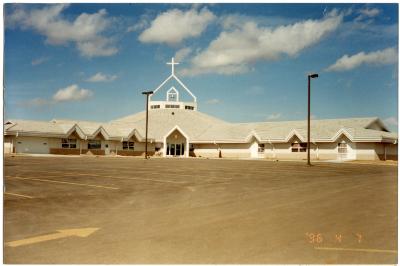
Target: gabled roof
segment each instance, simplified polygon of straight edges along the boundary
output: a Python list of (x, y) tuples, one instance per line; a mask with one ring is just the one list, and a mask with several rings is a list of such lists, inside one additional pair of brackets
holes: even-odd
[(198, 101), (197, 100), (196, 96), (192, 93), (180, 79), (173, 74), (172, 74), (166, 79), (153, 91), (153, 95), (151, 95), (149, 96), (149, 100), (151, 100), (152, 96), (166, 84), (169, 80), (174, 79), (184, 88), (189, 95), (193, 97), (194, 102)]
[[(200, 112), (180, 109), (158, 109), (149, 111), (149, 125), (148, 138), (152, 141), (162, 142), (165, 135), (173, 128), (177, 127), (186, 134), (192, 143), (249, 143), (254, 137), (258, 142), (271, 143), (289, 142), (294, 135), (301, 141), (306, 141), (307, 133), (307, 121), (262, 122), (256, 123), (230, 123)], [(34, 121), (30, 120), (12, 120), (5, 127), (5, 134), (13, 134), (41, 136), (67, 137), (75, 130), (81, 138), (93, 138), (100, 133), (107, 139), (120, 141), (129, 139), (134, 136), (138, 141), (144, 141), (146, 115), (145, 111), (108, 122), (101, 122), (70, 120)], [(358, 118), (311, 120), (311, 142), (335, 142), (343, 135), (355, 142), (396, 142), (398, 137), (396, 133), (387, 132), (384, 124), (380, 119), (374, 117), (370, 118)], [(372, 129), (370, 127), (381, 129), (382, 130)]]

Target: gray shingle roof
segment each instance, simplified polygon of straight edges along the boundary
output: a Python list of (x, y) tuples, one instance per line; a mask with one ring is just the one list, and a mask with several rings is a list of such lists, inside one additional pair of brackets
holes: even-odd
[[(149, 110), (149, 138), (162, 142), (165, 135), (177, 125), (189, 138), (191, 142), (247, 142), (253, 136), (264, 142), (287, 142), (294, 134), (304, 141), (307, 136), (307, 121), (293, 121), (246, 123), (230, 123), (197, 111), (174, 109)], [(107, 138), (119, 140), (126, 139), (134, 133), (141, 142), (145, 133), (145, 112), (141, 112), (108, 122), (100, 122), (56, 119), (51, 121), (11, 120), (12, 124), (6, 125), (5, 130), (6, 134), (14, 134), (18, 132), (22, 134), (46, 135), (53, 136), (66, 136), (72, 132), (76, 126), (89, 138), (94, 137), (102, 127)], [(311, 141), (335, 141), (340, 134), (346, 134), (354, 141), (395, 141), (398, 137), (396, 133), (387, 132), (381, 120), (375, 117), (362, 118), (311, 120)], [(370, 129), (375, 122), (382, 130)]]

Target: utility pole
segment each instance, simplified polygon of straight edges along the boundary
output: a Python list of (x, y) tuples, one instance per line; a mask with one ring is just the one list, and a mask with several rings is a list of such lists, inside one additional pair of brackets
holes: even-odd
[(148, 127), (148, 109), (149, 95), (152, 95), (153, 93), (153, 91), (145, 91), (141, 93), (144, 95), (146, 95), (146, 124), (145, 141), (145, 159), (148, 159)]
[(310, 157), (310, 120), (311, 118), (310, 105), (311, 83), (311, 78), (318, 78), (318, 74), (309, 74), (308, 77), (308, 113), (307, 136), (307, 165), (311, 166)]

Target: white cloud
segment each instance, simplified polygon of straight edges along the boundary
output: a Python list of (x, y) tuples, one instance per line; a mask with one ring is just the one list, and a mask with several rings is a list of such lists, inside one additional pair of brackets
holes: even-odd
[(369, 24), (373, 22), (374, 18), (380, 14), (381, 12), (381, 10), (377, 8), (369, 8), (368, 7), (361, 9), (357, 10), (358, 15), (359, 14), (355, 19), (354, 21), (357, 23), (363, 21), (368, 25)]
[(282, 117), (282, 114), (280, 113), (275, 113), (271, 114), (267, 116), (267, 120), (276, 120)]
[(46, 37), (46, 42), (52, 45), (63, 45), (71, 42), (76, 44), (76, 46), (82, 56), (90, 57), (99, 56), (109, 56), (115, 54), (118, 50), (114, 45), (114, 39), (104, 36), (104, 32), (111, 26), (111, 19), (106, 17), (107, 13), (105, 9), (102, 9), (97, 12), (92, 14), (82, 13), (72, 21), (65, 19), (62, 15), (62, 11), (69, 5), (59, 4), (54, 4), (38, 9), (33, 9), (27, 10), (19, 5), (15, 5), (14, 11), (6, 15), (6, 25), (9, 27), (19, 27), (25, 30), (32, 29)]
[(212, 99), (208, 100), (207, 99), (206, 104), (212, 105), (219, 104), (221, 101), (219, 99), (214, 98)]
[(146, 16), (144, 16), (135, 24), (128, 27), (126, 31), (128, 32), (132, 32), (142, 30), (149, 26), (149, 23)]
[(371, 65), (382, 65), (396, 63), (398, 57), (396, 48), (392, 47), (382, 50), (375, 51), (369, 53), (361, 52), (351, 56), (347, 55), (347, 54), (338, 59), (335, 63), (327, 68), (326, 71), (345, 71), (353, 69), (360, 66), (364, 64)]
[(278, 60), (282, 55), (295, 56), (304, 49), (320, 41), (323, 37), (337, 29), (342, 21), (343, 14), (339, 14), (334, 10), (320, 20), (308, 20), (288, 25), (272, 28), (259, 26), (255, 21), (250, 21), (243, 23), (235, 23), (231, 21), (228, 25), (234, 29), (222, 31), (218, 37), (210, 43), (208, 47), (192, 58), (190, 68), (182, 70), (180, 74), (187, 75), (195, 75), (205, 73), (233, 74), (247, 72), (251, 69), (250, 64), (262, 60)]
[(383, 122), (388, 125), (391, 126), (397, 126), (398, 124), (398, 119), (395, 117), (389, 117), (385, 119), (384, 118)]
[(31, 65), (34, 66), (39, 65), (49, 60), (49, 58), (47, 57), (39, 57), (41, 58), (34, 59), (31, 61)]
[(113, 80), (117, 79), (117, 75), (110, 75), (104, 74), (100, 72), (97, 73), (86, 80), (86, 81), (91, 82), (106, 82), (115, 81)]
[(22, 103), (21, 102), (21, 106), (35, 107), (39, 107), (49, 105), (51, 104), (51, 102), (45, 99), (41, 98), (36, 98), (29, 100)]
[(207, 25), (215, 19), (215, 15), (206, 8), (200, 10), (192, 9), (185, 11), (177, 9), (169, 10), (159, 15), (151, 22), (151, 26), (142, 32), (139, 37), (139, 41), (146, 43), (165, 43), (171, 45), (177, 44), (188, 38), (197, 37), (206, 29)]
[(117, 48), (113, 46), (114, 42), (114, 40), (107, 38), (100, 37), (91, 40), (79, 42), (77, 43), (77, 47), (81, 54), (82, 55), (86, 57), (108, 56), (114, 55), (118, 52)]
[(188, 56), (192, 53), (192, 49), (188, 47), (186, 47), (181, 49), (176, 52), (174, 57), (177, 62), (183, 61)]
[(65, 88), (59, 89), (53, 96), (53, 100), (56, 102), (74, 101), (78, 101), (86, 99), (92, 96), (93, 92), (89, 90), (85, 89), (80, 89), (76, 83)]
[(362, 16), (367, 17), (374, 17), (380, 14), (381, 11), (377, 8), (365, 8), (363, 9), (362, 9), (358, 11)]

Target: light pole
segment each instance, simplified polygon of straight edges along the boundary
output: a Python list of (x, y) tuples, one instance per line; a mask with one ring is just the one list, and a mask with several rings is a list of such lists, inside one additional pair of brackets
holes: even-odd
[(310, 109), (310, 84), (311, 78), (318, 78), (318, 74), (314, 73), (315, 74), (309, 74), (308, 77), (308, 123), (307, 140), (307, 163), (310, 167), (311, 166), (310, 157), (310, 116), (311, 118)]
[(146, 95), (146, 124), (145, 141), (145, 159), (148, 159), (147, 153), (148, 154), (147, 150), (148, 140), (148, 109), (149, 95), (153, 94), (153, 91), (145, 91), (141, 93), (144, 95)]

